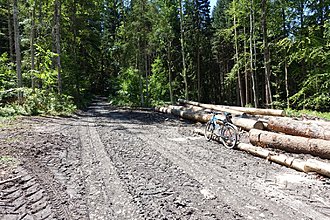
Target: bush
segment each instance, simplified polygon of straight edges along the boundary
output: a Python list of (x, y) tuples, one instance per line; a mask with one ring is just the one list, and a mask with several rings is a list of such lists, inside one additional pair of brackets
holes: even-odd
[(3, 107), (0, 107), (0, 116), (6, 117), (10, 116), (19, 115), (37, 115), (41, 114), (60, 115), (68, 115), (72, 113), (76, 108), (72, 100), (72, 97), (65, 95), (59, 95), (55, 93), (44, 90), (37, 89), (33, 90), (28, 88), (22, 89), (14, 89), (12, 92), (12, 96), (16, 95), (20, 90), (23, 94), (23, 99), (21, 104), (17, 101), (13, 103), (7, 104)]
[(116, 105), (125, 106), (136, 106), (140, 104), (140, 82), (139, 73), (137, 69), (129, 68), (120, 73), (117, 83), (119, 88), (116, 92), (115, 96), (110, 96), (109, 99), (110, 99), (112, 104)]

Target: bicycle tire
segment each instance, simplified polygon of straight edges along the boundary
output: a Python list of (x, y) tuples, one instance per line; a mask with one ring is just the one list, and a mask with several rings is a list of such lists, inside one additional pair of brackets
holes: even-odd
[(214, 124), (210, 121), (208, 121), (205, 127), (204, 132), (204, 136), (208, 142), (209, 141), (212, 139), (212, 138), (215, 128)]
[(236, 145), (238, 141), (238, 132), (236, 128), (233, 125), (229, 124), (225, 124), (221, 131), (221, 141), (225, 147), (229, 149), (233, 149)]

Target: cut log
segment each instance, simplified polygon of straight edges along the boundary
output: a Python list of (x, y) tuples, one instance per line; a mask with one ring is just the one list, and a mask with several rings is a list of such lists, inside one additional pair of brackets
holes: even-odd
[(243, 114), (245, 112), (233, 110), (228, 108), (226, 108), (222, 106), (210, 104), (205, 104), (197, 102), (189, 101), (182, 99), (178, 99), (178, 101), (179, 103), (191, 105), (200, 107), (217, 111), (226, 112), (230, 113), (235, 116), (237, 115), (239, 116)]
[[(232, 120), (233, 124), (243, 129), (248, 131), (251, 129), (258, 129), (262, 130), (264, 129), (264, 125), (263, 123), (252, 119), (236, 117), (233, 117)], [(189, 111), (190, 114), (206, 114), (203, 112), (204, 108), (195, 106), (188, 106), (188, 108), (183, 106), (168, 106), (168, 108), (173, 109), (184, 111)], [(197, 118), (196, 121), (199, 121)], [(201, 121), (199, 122), (203, 122), (205, 121)], [(224, 115), (223, 118), (224, 120)]]
[[(211, 119), (211, 115), (209, 114), (202, 113), (198, 112), (194, 112), (187, 110), (182, 110), (185, 108), (179, 108), (179, 109), (173, 106), (169, 106), (171, 107), (156, 107), (155, 110), (156, 111), (164, 113), (170, 113), (177, 116), (190, 120), (205, 123)], [(231, 119), (235, 125), (243, 129), (248, 131), (252, 129), (263, 129), (264, 127), (263, 123), (252, 119), (240, 118), (235, 118), (235, 117)]]
[(308, 159), (304, 167), (307, 173), (308, 172), (315, 172), (321, 174), (325, 176), (330, 177), (330, 164), (328, 163), (323, 162), (313, 159)]
[(271, 118), (268, 122), (267, 129), (270, 130), (292, 135), (319, 139), (330, 140), (330, 129), (319, 124), (311, 122), (306, 122), (295, 120), (288, 118), (282, 118), (276, 117), (278, 118)]
[(265, 158), (268, 160), (276, 163), (302, 172), (306, 172), (305, 169), (305, 161), (284, 155), (285, 154), (278, 154), (272, 151), (266, 150), (266, 149), (248, 144), (241, 143), (236, 147), (241, 150), (242, 150), (259, 157)]
[[(240, 150), (244, 151), (256, 156), (267, 159), (269, 161), (275, 162), (276, 163), (302, 172), (306, 172), (305, 167), (306, 162), (304, 160), (298, 159), (284, 155), (285, 154), (279, 154), (269, 150), (249, 144), (243, 143), (239, 143), (236, 148)], [(199, 134), (202, 135), (204, 134), (204, 131), (200, 129), (195, 129), (194, 132)]]
[(330, 141), (318, 139), (311, 139), (303, 137), (294, 136), (265, 131), (258, 130), (254, 129), (251, 129), (249, 135), (250, 142), (254, 145), (279, 149), (289, 152), (310, 154), (322, 158), (330, 159)]
[(178, 102), (186, 104), (189, 104), (212, 109), (220, 111), (225, 111), (229, 112), (233, 114), (242, 114), (239, 112), (243, 112), (247, 114), (256, 115), (262, 115), (281, 116), (285, 116), (285, 112), (284, 110), (268, 109), (252, 108), (233, 106), (227, 106), (219, 105), (205, 104), (197, 102), (190, 101), (182, 99), (179, 99)]
[(245, 112), (246, 114), (257, 115), (262, 115), (279, 116), (285, 116), (286, 114), (284, 110), (272, 109), (265, 109), (255, 108), (245, 107), (229, 106), (229, 108), (235, 110)]
[[(267, 159), (269, 161), (271, 161), (284, 166), (295, 169), (295, 170), (308, 173), (309, 172), (315, 172), (322, 175), (329, 177), (330, 177), (330, 164), (313, 159), (308, 159), (307, 161), (287, 156), (283, 154), (279, 154), (273, 151), (260, 147), (249, 144), (244, 143), (240, 143), (237, 145), (237, 149), (248, 152), (249, 153), (256, 156)], [(201, 129), (195, 129), (194, 132), (201, 135), (204, 135), (204, 131)]]
[(191, 105), (181, 106), (169, 105), (168, 108), (172, 109), (176, 109), (186, 111), (196, 112), (200, 112), (204, 113), (205, 109), (205, 108), (200, 107)]
[(156, 107), (155, 110), (156, 111), (164, 113), (172, 114), (183, 118), (186, 119), (199, 122), (205, 123), (211, 119), (211, 115), (207, 114), (197, 113), (192, 112), (187, 110), (187, 111), (174, 108), (175, 107), (171, 106), (169, 107)]
[(233, 117), (232, 120), (233, 124), (234, 124), (239, 127), (243, 129), (243, 130), (250, 131), (251, 129), (255, 129), (262, 130), (264, 129), (264, 124), (262, 122), (258, 121), (252, 119), (242, 118)]

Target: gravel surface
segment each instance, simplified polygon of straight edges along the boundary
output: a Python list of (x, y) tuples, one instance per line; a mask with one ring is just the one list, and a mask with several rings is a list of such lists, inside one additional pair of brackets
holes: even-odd
[(66, 118), (54, 117), (23, 117), (0, 126), (0, 219), (221, 219), (330, 219), (330, 180), (314, 174), (304, 174), (236, 150), (229, 150), (217, 142), (207, 142), (204, 138), (193, 133), (194, 128), (202, 126), (172, 116), (145, 110), (115, 108), (100, 99), (94, 102), (88, 110), (73, 117)]

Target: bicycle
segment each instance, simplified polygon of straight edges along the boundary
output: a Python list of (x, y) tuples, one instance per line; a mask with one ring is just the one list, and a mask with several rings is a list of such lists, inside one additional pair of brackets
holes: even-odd
[(225, 117), (225, 119), (220, 119), (222, 118), (217, 117), (217, 115), (222, 113), (212, 112), (212, 116), (211, 118), (206, 124), (204, 132), (204, 137), (205, 135), (206, 140), (210, 141), (212, 139), (213, 135), (216, 135), (220, 140), (225, 147), (229, 149), (233, 149), (236, 145), (238, 141), (238, 131), (235, 125), (233, 125), (231, 118), (232, 118), (231, 114), (227, 112), (224, 113)]

